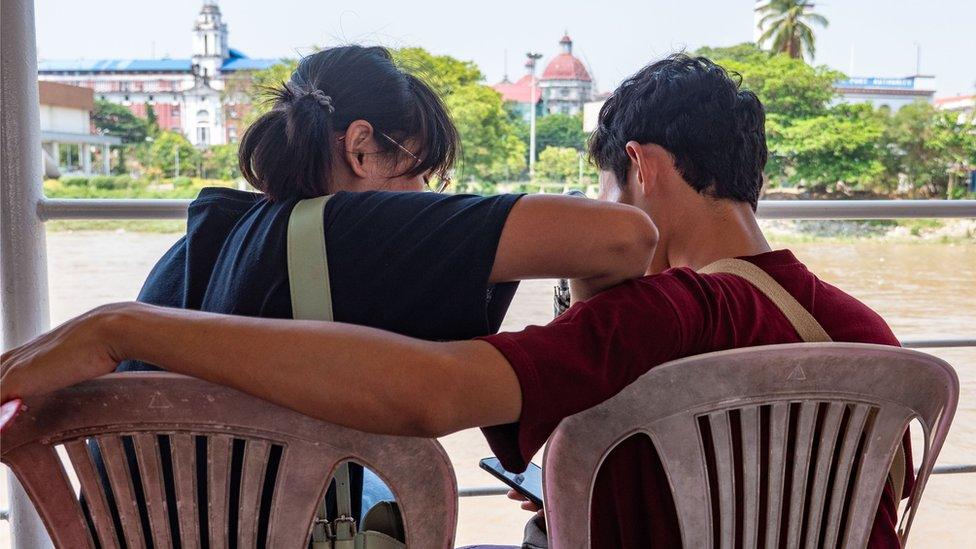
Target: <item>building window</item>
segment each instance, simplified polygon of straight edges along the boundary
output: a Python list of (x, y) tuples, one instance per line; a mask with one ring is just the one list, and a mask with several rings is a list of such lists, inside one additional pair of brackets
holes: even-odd
[(198, 126), (197, 131), (197, 144), (203, 146), (209, 145), (209, 128), (205, 126)]
[(202, 109), (197, 112), (196, 117), (198, 124), (204, 124), (209, 123), (210, 119), (209, 111), (205, 110), (206, 109)]
[(560, 90), (560, 93), (561, 97), (565, 98), (569, 96), (570, 90), (566, 88), (564, 88)]

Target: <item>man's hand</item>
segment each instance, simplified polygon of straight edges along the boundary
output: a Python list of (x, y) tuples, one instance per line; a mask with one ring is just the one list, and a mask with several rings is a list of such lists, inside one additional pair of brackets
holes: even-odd
[(524, 510), (536, 513), (536, 516), (544, 519), (544, 512), (543, 508), (537, 505), (525, 496), (514, 490), (510, 489), (507, 494), (508, 499), (522, 502), (521, 503), (520, 507)]
[(0, 402), (50, 392), (113, 372), (122, 358), (112, 344), (110, 323), (118, 320), (128, 308), (140, 306), (136, 304), (114, 304), (100, 307), (73, 319), (21, 346), (4, 353), (0, 363)]

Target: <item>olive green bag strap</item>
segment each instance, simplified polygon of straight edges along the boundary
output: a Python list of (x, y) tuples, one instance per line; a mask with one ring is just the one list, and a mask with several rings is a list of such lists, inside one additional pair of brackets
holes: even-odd
[[(289, 218), (287, 233), (287, 266), (293, 319), (334, 321), (324, 227), (324, 209), (332, 195), (300, 200), (295, 206)], [(403, 544), (380, 533), (367, 531), (357, 532), (352, 513), (351, 489), (348, 464), (341, 464), (334, 474), (336, 485), (337, 511), (338, 518), (332, 523), (328, 522), (324, 499), (318, 510), (312, 532), (312, 549), (368, 549), (372, 547), (379, 549), (401, 549)]]
[[(712, 263), (697, 271), (702, 274), (728, 273), (739, 277), (750, 283), (774, 303), (791, 323), (804, 342), (831, 342), (832, 340), (817, 320), (790, 294), (764, 270), (752, 263), (741, 259), (727, 258)], [(894, 455), (887, 480), (893, 490), (896, 510), (901, 499), (906, 465), (906, 459), (903, 445), (899, 445)]]
[(290, 215), (287, 232), (287, 253), (288, 275), (293, 319), (333, 321), (331, 293), (324, 229), (324, 209), (331, 195), (298, 201)]

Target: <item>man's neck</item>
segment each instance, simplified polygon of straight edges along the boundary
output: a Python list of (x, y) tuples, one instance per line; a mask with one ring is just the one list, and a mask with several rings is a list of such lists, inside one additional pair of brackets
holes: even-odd
[(688, 267), (697, 270), (719, 259), (755, 255), (771, 251), (752, 210), (748, 204), (722, 201), (705, 203), (703, 210), (692, 215), (683, 216), (665, 242), (665, 254), (666, 265), (662, 268), (677, 267)]

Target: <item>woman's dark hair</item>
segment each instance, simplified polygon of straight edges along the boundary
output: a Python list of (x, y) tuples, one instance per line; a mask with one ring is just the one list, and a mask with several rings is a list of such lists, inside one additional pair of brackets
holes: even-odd
[(605, 103), (600, 112), (598, 126), (590, 138), (589, 149), (591, 159), (602, 169), (613, 171), (620, 185), (626, 185), (630, 162), (625, 146), (628, 141), (658, 144), (672, 155), (677, 170), (694, 189), (710, 196), (749, 203), (755, 210), (762, 184), (762, 175), (768, 156), (764, 125), (764, 108), (755, 93), (740, 88), (741, 79), (706, 58), (676, 54), (646, 67), (623, 82)]
[(412, 139), (419, 161), (401, 175), (415, 176), (429, 171), (443, 178), (454, 163), (459, 147), (458, 133), (441, 101), (427, 84), (396, 66), (389, 51), (381, 47), (344, 46), (327, 49), (301, 59), (289, 82), (270, 90), (274, 107), (246, 129), (239, 147), (239, 165), (243, 177), (272, 200), (321, 196), (329, 191), (334, 148), (338, 145), (334, 133), (344, 131), (352, 121), (363, 119), (373, 126), (376, 141), (383, 151), (398, 155), (405, 154), (397, 145), (382, 137), (381, 133), (400, 143)]

